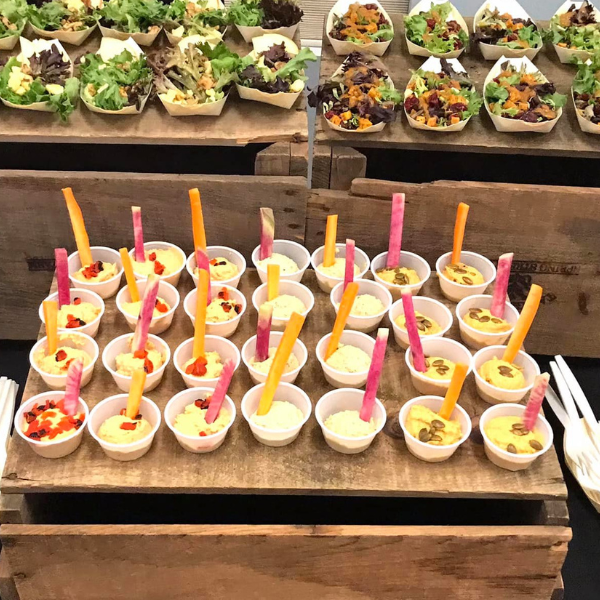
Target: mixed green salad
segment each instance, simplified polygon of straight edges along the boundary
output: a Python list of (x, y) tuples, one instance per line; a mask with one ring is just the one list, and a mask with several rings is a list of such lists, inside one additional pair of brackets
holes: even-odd
[(46, 31), (64, 31), (71, 32), (80, 31), (96, 25), (98, 14), (98, 9), (102, 8), (103, 4), (102, 0), (98, 0), (94, 2), (79, 0), (49, 0), (36, 5), (30, 5), (28, 15), (29, 20), (33, 26)]
[(153, 34), (159, 32), (166, 15), (167, 9), (166, 5), (159, 0), (109, 0), (104, 6), (100, 12), (101, 17), (100, 24), (105, 27), (110, 28), (127, 33), (148, 33)]
[(392, 41), (394, 35), (392, 26), (380, 9), (378, 5), (374, 4), (362, 4), (356, 2), (351, 4), (345, 14), (341, 15), (335, 15), (332, 29), (328, 34), (334, 39), (351, 42), (357, 44), (367, 45), (376, 42)]
[(585, 0), (578, 10), (573, 3), (565, 13), (554, 15), (550, 22), (550, 26), (547, 36), (552, 43), (563, 48), (593, 52), (600, 50), (600, 25), (597, 21), (593, 6), (586, 0)]
[(502, 46), (515, 50), (541, 47), (543, 42), (541, 34), (534, 22), (530, 18), (526, 19), (514, 17), (507, 12), (502, 13), (497, 9), (486, 8), (481, 15), (480, 19), (475, 25), (475, 40), (486, 44)]
[(275, 29), (283, 27), (290, 27), (299, 23), (304, 13), (295, 0), (234, 0), (229, 7), (228, 12), (230, 23), (240, 26), (257, 27), (261, 27), (265, 29)]
[(600, 55), (595, 55), (593, 59), (584, 62), (579, 61), (577, 74), (574, 80), (572, 88), (573, 92), (573, 97), (576, 109), (580, 115), (595, 125), (600, 125)]
[(174, 0), (168, 7), (164, 24), (166, 30), (178, 37), (187, 37), (193, 35), (200, 35), (208, 41), (215, 40), (215, 44), (219, 42), (228, 24), (227, 12), (222, 6), (219, 0), (198, 0), (194, 1), (182, 0)]
[(20, 35), (25, 25), (27, 17), (27, 5), (26, 0), (0, 0), (0, 39)]

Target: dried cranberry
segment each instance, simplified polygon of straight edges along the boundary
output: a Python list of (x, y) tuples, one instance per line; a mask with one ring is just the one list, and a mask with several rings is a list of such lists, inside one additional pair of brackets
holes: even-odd
[(235, 312), (240, 315), (242, 308), (241, 304), (236, 304), (234, 307)]
[(448, 110), (453, 113), (459, 113), (463, 112), (467, 110), (467, 106), (463, 103), (458, 102), (453, 104), (448, 107)]
[(425, 22), (427, 22), (427, 26), (431, 29), (435, 29), (434, 28), (436, 24), (435, 19), (431, 18), (430, 18)]
[(404, 102), (405, 110), (410, 113), (412, 110), (416, 110), (419, 104), (419, 101), (416, 96), (412, 95), (406, 98)]

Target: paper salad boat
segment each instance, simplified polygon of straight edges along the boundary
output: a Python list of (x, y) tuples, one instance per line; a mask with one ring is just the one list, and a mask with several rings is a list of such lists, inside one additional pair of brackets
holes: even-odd
[(329, 12), (326, 23), (326, 33), (330, 43), (334, 51), (337, 55), (346, 55), (355, 51), (368, 52), (376, 56), (382, 56), (387, 50), (392, 40), (380, 42), (373, 42), (369, 44), (360, 44), (353, 42), (338, 40), (331, 37), (330, 32), (332, 31), (336, 17), (341, 17), (347, 12), (350, 5), (358, 2), (361, 4), (374, 4), (391, 25), (392, 33), (395, 34), (393, 23), (388, 13), (378, 0), (338, 0)]
[(0, 38), (0, 50), (12, 50), (16, 45), (20, 37), (27, 26), (27, 20), (23, 25), (20, 30), (15, 30), (13, 35), (7, 36), (3, 38)]
[[(558, 46), (557, 44), (553, 44), (555, 50), (561, 63), (567, 64), (572, 62), (575, 56), (576, 57), (582, 60), (587, 60), (593, 56), (593, 52), (582, 50), (575, 50)], [(567, 0), (559, 7), (554, 16), (560, 15), (566, 13), (573, 4), (577, 10), (585, 3), (582, 1), (574, 2)], [(598, 23), (600, 23), (600, 11), (592, 4), (594, 14)]]
[(252, 26), (254, 27), (247, 26), (235, 25), (246, 43), (252, 43), (253, 38), (268, 34), (274, 34), (281, 35), (288, 38), (293, 39), (300, 24), (298, 23), (292, 26), (276, 28), (277, 29), (268, 29), (258, 26)]
[[(465, 49), (464, 47), (460, 49), (445, 53), (433, 53), (427, 49), (412, 42), (408, 38), (405, 32), (405, 37), (408, 50), (411, 55), (428, 57), (431, 56), (436, 56), (444, 58), (457, 58)], [(408, 14), (409, 17), (430, 10), (431, 6), (442, 3), (445, 0), (420, 0)], [(451, 10), (446, 21), (455, 20), (461, 27), (468, 36), (469, 30), (463, 17), (453, 4), (451, 4)]]
[[(201, 36), (197, 34), (193, 34), (193, 36), (179, 35), (169, 32), (165, 27), (165, 32), (169, 42), (172, 45), (178, 44), (181, 41), (186, 38), (193, 37), (201, 37), (201, 43), (207, 43), (213, 47), (222, 41), (228, 28), (227, 26), (223, 32), (218, 31), (215, 27), (214, 31), (214, 35), (208, 36)], [(221, 0), (209, 0), (206, 5), (206, 8), (215, 9), (225, 9), (225, 3)]]
[(600, 134), (600, 124), (595, 124), (581, 115), (581, 110), (576, 107), (573, 89), (571, 89), (571, 97), (579, 125), (583, 132), (597, 135)]
[[(492, 10), (496, 9), (502, 14), (507, 13), (514, 17), (526, 20), (531, 19), (541, 33), (541, 29), (517, 0), (486, 0), (477, 11), (473, 19), (473, 29), (477, 34), (477, 24), (481, 19), (483, 14), (486, 9)], [(537, 48), (512, 49), (505, 46), (490, 44), (479, 41), (478, 45), (485, 60), (496, 60), (504, 56), (507, 58), (517, 58), (525, 56), (532, 61), (544, 45), (542, 40)]]
[(131, 33), (123, 32), (110, 28), (106, 27), (100, 24), (98, 26), (103, 38), (115, 39), (122, 41), (126, 41), (131, 38), (138, 46), (151, 46), (154, 42), (162, 30), (161, 26), (157, 32), (149, 33)]
[(49, 39), (54, 39), (76, 46), (80, 46), (91, 34), (96, 29), (96, 25), (87, 28), (79, 31), (48, 31), (39, 28), (30, 23), (32, 30), (41, 37)]
[(531, 61), (527, 57), (517, 58), (508, 58), (501, 57), (494, 65), (485, 79), (483, 88), (484, 104), (489, 115), (498, 132), (528, 132), (547, 133), (552, 130), (562, 115), (563, 109), (558, 107), (557, 112), (557, 116), (554, 120), (537, 123), (530, 123), (523, 121), (499, 116), (492, 113), (489, 107), (485, 92), (488, 84), (502, 72), (502, 65), (507, 62), (518, 70), (524, 65), (526, 73), (540, 73), (547, 82), (547, 79)]

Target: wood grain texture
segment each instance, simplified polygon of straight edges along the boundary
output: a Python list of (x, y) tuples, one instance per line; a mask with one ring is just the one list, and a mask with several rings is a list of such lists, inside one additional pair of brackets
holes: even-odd
[(332, 148), (328, 146), (315, 144), (313, 146), (311, 188), (323, 188), (328, 189), (330, 185), (332, 154)]
[(9, 526), (4, 527), (1, 535), (21, 599), (58, 598), (62, 600), (127, 600), (133, 598), (186, 600), (190, 598), (214, 598), (218, 600), (302, 600), (310, 596), (322, 600), (396, 600), (400, 598), (415, 600), (549, 600), (567, 550), (570, 531), (561, 527), (472, 527), (468, 528), (440, 527), (291, 526), (112, 526)]
[(0, 597), (4, 600), (20, 600), (20, 597), (17, 591), (14, 579), (12, 576), (5, 550), (0, 554)]
[[(0, 524), (9, 524), (7, 523), (18, 524), (29, 522), (29, 512), (25, 495), (15, 494), (0, 494)], [(0, 597), (4, 597), (1, 594), (0, 592)]]
[[(236, 372), (229, 392), (238, 407), (238, 417), (222, 447), (216, 452), (199, 457), (183, 450), (163, 422), (149, 454), (129, 464), (114, 462), (105, 456), (95, 441), (86, 433), (80, 448), (72, 455), (61, 460), (40, 461), (17, 435), (12, 438), (1, 488), (6, 493), (103, 491), (112, 492), (277, 494), (296, 494), (541, 499), (565, 499), (566, 491), (554, 448), (527, 470), (514, 473), (497, 468), (486, 458), (482, 446), (469, 439), (449, 461), (429, 466), (410, 455), (400, 435), (397, 420), (400, 406), (418, 394), (411, 384), (403, 352), (391, 339), (379, 395), (386, 408), (389, 422), (367, 452), (353, 456), (341, 455), (327, 447), (315, 418), (311, 417), (294, 443), (283, 448), (266, 448), (254, 439), (239, 410), (241, 399), (252, 384), (243, 364)], [(313, 271), (307, 271), (303, 280), (315, 293), (315, 307), (308, 317), (300, 337), (309, 349), (309, 359), (296, 382), (310, 397), (314, 405), (323, 394), (330, 391), (314, 353), (317, 341), (333, 327), (334, 311), (328, 296), (318, 290)], [(111, 376), (97, 363), (92, 381), (81, 393), (90, 408), (104, 398), (118, 392)], [(113, 300), (108, 300), (97, 341), (101, 351), (110, 340), (129, 331), (121, 314), (117, 312)], [(160, 386), (147, 395), (162, 409), (174, 394), (184, 389), (183, 380), (170, 363)], [(175, 315), (173, 325), (163, 336), (173, 351), (184, 340), (194, 335), (192, 326), (181, 305)], [(473, 375), (467, 379), (460, 403), (472, 417), (481, 414), (488, 406), (476, 396)], [(232, 340), (239, 347), (256, 332), (256, 310), (249, 308)], [(242, 280), (240, 288), (250, 303), (252, 293), (259, 281), (255, 271), (249, 270)], [(45, 390), (44, 384), (35, 372), (30, 371), (24, 399)], [(424, 289), (424, 295), (440, 298), (437, 283), (430, 281)], [(190, 279), (185, 273), (179, 286), (182, 300), (190, 289)], [(456, 339), (456, 324), (451, 333)]]
[(337, 212), (340, 216), (338, 239), (352, 238), (371, 258), (387, 249), (392, 193), (400, 191), (406, 193), (407, 209), (403, 242), (403, 247), (424, 257), (434, 269), (438, 256), (451, 249), (456, 206), (462, 200), (471, 206), (464, 248), (481, 253), (494, 261), (504, 252), (515, 252), (509, 293), (514, 305), (521, 306), (533, 281), (544, 287), (543, 303), (527, 341), (528, 350), (533, 353), (599, 357), (600, 349), (590, 332), (600, 327), (600, 270), (600, 206), (598, 189), (513, 184), (441, 181), (429, 184), (415, 184), (359, 179), (354, 182), (350, 193), (321, 190), (313, 190), (309, 204), (306, 244), (310, 251), (322, 245), (324, 237), (324, 215)]
[(331, 150), (331, 171), (329, 188), (336, 190), (349, 190), (354, 179), (366, 177), (367, 158), (356, 149), (343, 147), (333, 147)]
[[(563, 114), (552, 132), (547, 134), (523, 133), (498, 133), (483, 106), (478, 117), (473, 117), (462, 132), (447, 134), (416, 130), (410, 127), (403, 109), (399, 111), (397, 120), (378, 133), (364, 134), (340, 133), (329, 128), (322, 117), (317, 118), (316, 142), (322, 143), (360, 147), (396, 148), (441, 151), (511, 154), (546, 155), (573, 157), (600, 157), (600, 146), (596, 135), (583, 133), (579, 127), (569, 91), (576, 71), (573, 66), (560, 64), (553, 48), (547, 43), (535, 59), (536, 65), (548, 79), (556, 84), (558, 92), (570, 95)], [(393, 14), (392, 18), (395, 28), (395, 36), (387, 52), (382, 59), (397, 88), (404, 91), (411, 75), (411, 70), (418, 69), (426, 59), (422, 57), (412, 56), (408, 53), (404, 34), (403, 15)], [(484, 60), (478, 48), (472, 45), (470, 50), (460, 56), (459, 60), (470, 76), (479, 92), (483, 92), (483, 83), (494, 62)], [(326, 81), (344, 59), (335, 55), (325, 35), (324, 37), (321, 62), (321, 81)], [(466, 18), (470, 30), (472, 31), (472, 18)], [(540, 20), (539, 25), (546, 28), (547, 23)]]
[(255, 175), (270, 176), (286, 176), (290, 175), (291, 156), (291, 144), (280, 142), (269, 146), (263, 150), (257, 153), (255, 161)]

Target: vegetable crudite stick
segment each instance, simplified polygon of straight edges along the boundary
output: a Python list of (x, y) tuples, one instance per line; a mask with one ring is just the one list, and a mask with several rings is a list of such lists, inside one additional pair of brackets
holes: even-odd
[(267, 265), (267, 291), (268, 301), (271, 301), (275, 299), (279, 296), (280, 270), (280, 265), (272, 263)]
[(272, 305), (265, 303), (259, 307), (258, 315), (257, 332), (255, 352), (255, 362), (263, 362), (268, 359), (269, 349), (269, 341), (272, 321), (273, 307)]
[(140, 297), (136, 279), (134, 274), (130, 256), (126, 248), (120, 248), (119, 251), (123, 267), (130, 296), (132, 302), (140, 302)]
[(294, 311), (291, 316), (275, 354), (274, 359), (269, 371), (257, 411), (257, 415), (264, 415), (268, 413), (271, 407), (277, 387), (278, 387), (286, 365), (296, 342), (305, 320), (305, 317)]
[(159, 277), (153, 274), (148, 277), (142, 300), (142, 304), (138, 318), (133, 338), (132, 347), (133, 353), (146, 351), (146, 346), (148, 339), (149, 329), (156, 303), (159, 281)]
[(505, 310), (506, 300), (512, 262), (514, 254), (512, 253), (508, 253), (500, 256), (498, 261), (498, 265), (495, 285), (490, 310), (491, 315), (497, 318), (503, 318)]
[(271, 257), (273, 253), (273, 246), (275, 231), (275, 227), (273, 209), (261, 206), (260, 211), (260, 241), (259, 260), (265, 260)]
[(68, 261), (67, 250), (63, 248), (56, 248), (55, 253), (56, 275), (57, 279), (58, 301), (59, 308), (70, 304), (70, 287), (68, 271)]
[(134, 421), (139, 413), (139, 409), (141, 404), (144, 386), (146, 381), (146, 372), (142, 369), (138, 369), (133, 372), (131, 386), (128, 395), (125, 416)]
[(198, 268), (207, 272), (209, 276), (209, 284), (207, 292), (207, 305), (211, 304), (211, 298), (210, 273), (210, 266), (209, 257), (205, 248), (197, 247), (195, 251), (196, 260)]
[(340, 340), (358, 292), (359, 288), (358, 283), (352, 282), (344, 290), (336, 318), (332, 332), (325, 355), (325, 362), (329, 359), (339, 347)]
[(444, 419), (449, 420), (452, 413), (458, 401), (465, 380), (468, 372), (468, 366), (463, 363), (456, 363), (454, 372), (443, 402), (438, 414)]
[(398, 267), (400, 263), (400, 259), (402, 238), (405, 206), (405, 195), (401, 193), (394, 193), (392, 199), (392, 208), (390, 228), (389, 244), (386, 267), (391, 268)]
[(467, 218), (470, 206), (462, 202), (458, 205), (457, 211), (454, 232), (454, 236), (453, 249), (451, 259), (451, 264), (459, 264), (461, 255)]
[(217, 419), (232, 379), (235, 369), (235, 362), (231, 359), (227, 359), (224, 364), (223, 369), (213, 392), (205, 418), (206, 423), (212, 424)]
[(74, 197), (72, 189), (70, 187), (62, 189), (62, 191), (66, 202), (76, 243), (82, 268), (90, 265), (94, 262), (92, 256), (88, 236), (80, 207)]
[(199, 189), (195, 188), (190, 190), (189, 191), (189, 195), (191, 207), (194, 247), (195, 249), (199, 247), (205, 249), (207, 248), (206, 236)]
[(344, 282), (343, 289), (345, 290), (348, 284), (354, 282), (354, 274), (355, 252), (355, 241), (351, 239), (346, 239), (346, 246), (345, 269)]
[(515, 326), (515, 328), (503, 355), (503, 360), (511, 364), (513, 363), (528, 333), (537, 313), (541, 300), (543, 291), (542, 287), (536, 284), (532, 284), (523, 308)]
[(359, 415), (362, 421), (369, 422), (371, 419), (383, 366), (389, 333), (389, 329), (385, 328), (379, 328), (377, 334), (372, 359), (367, 378), (366, 387)]
[(58, 305), (56, 301), (43, 301), (43, 309), (47, 341), (47, 351), (49, 355), (56, 353), (58, 345), (58, 327), (57, 323), (58, 311)]
[(201, 357), (205, 356), (206, 315), (207, 313), (207, 302), (209, 282), (208, 274), (205, 270), (201, 270), (199, 274), (199, 278), (197, 290), (197, 298), (193, 348), (193, 358), (196, 360)]
[(144, 243), (142, 221), (141, 208), (136, 206), (131, 206), (134, 234), (134, 246), (135, 260), (138, 262), (146, 262), (144, 247)]
[(83, 369), (83, 361), (81, 358), (77, 358), (69, 364), (67, 373), (66, 384), (63, 403), (65, 415), (74, 416), (77, 412)]
[(337, 231), (338, 215), (328, 215), (327, 220), (325, 240), (323, 259), (323, 267), (329, 267), (333, 266), (335, 262), (336, 246)]
[(528, 431), (533, 431), (549, 384), (550, 376), (548, 373), (544, 373), (535, 377), (533, 387), (523, 415), (523, 424)]
[(427, 370), (425, 360), (421, 339), (418, 332), (417, 324), (412, 295), (409, 290), (403, 290), (401, 295), (404, 312), (406, 329), (408, 335), (411, 352), (413, 360), (413, 365), (416, 370), (423, 373)]

